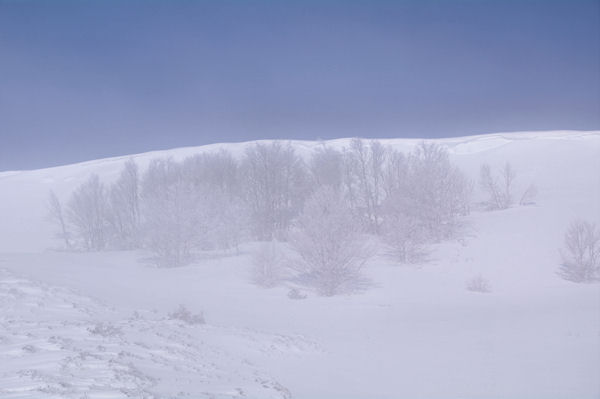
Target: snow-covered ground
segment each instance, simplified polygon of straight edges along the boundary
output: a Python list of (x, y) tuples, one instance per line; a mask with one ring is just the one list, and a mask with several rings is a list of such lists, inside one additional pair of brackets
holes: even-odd
[[(63, 198), (93, 172), (106, 179), (115, 178), (127, 156), (39, 170), (0, 173), (0, 397), (17, 398), (117, 398), (121, 397), (312, 398), (596, 398), (600, 396), (600, 284), (574, 284), (556, 276), (565, 229), (577, 217), (600, 223), (600, 132), (536, 132), (486, 135), (437, 140), (448, 148), (453, 161), (475, 181), (483, 161), (497, 167), (509, 160), (517, 172), (517, 193), (533, 183), (538, 187), (537, 204), (493, 212), (475, 210), (468, 216), (464, 239), (435, 246), (428, 262), (418, 266), (399, 265), (383, 255), (370, 260), (365, 271), (372, 285), (362, 293), (327, 298), (309, 294), (305, 300), (289, 300), (286, 286), (265, 290), (250, 283), (251, 255), (257, 244), (244, 244), (238, 254), (208, 254), (192, 265), (169, 269), (149, 267), (142, 252), (71, 253), (54, 251), (53, 228), (45, 218), (45, 201), (50, 188)], [(246, 143), (170, 150), (132, 156), (142, 168), (153, 158), (169, 156), (179, 159), (198, 152), (225, 148), (240, 155)], [(181, 303), (195, 315), (203, 311), (207, 324), (191, 324), (170, 316)], [(465, 290), (466, 282), (479, 274), (490, 282), (492, 292), (485, 294)], [(406, 152), (419, 140), (394, 139), (381, 141)], [(293, 142), (299, 154), (307, 155), (320, 144), (313, 142)], [(344, 146), (348, 140), (332, 140), (331, 146)]]

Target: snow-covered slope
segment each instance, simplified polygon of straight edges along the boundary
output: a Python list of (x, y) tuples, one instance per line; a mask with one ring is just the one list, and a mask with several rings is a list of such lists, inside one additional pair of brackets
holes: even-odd
[[(518, 183), (524, 185), (534, 181), (541, 191), (540, 199), (553, 199), (555, 193), (547, 191), (561, 191), (573, 198), (580, 196), (598, 196), (600, 190), (596, 171), (600, 170), (600, 132), (555, 131), (546, 132), (503, 133), (435, 140), (447, 147), (454, 161), (476, 180), (481, 162), (499, 165), (509, 160), (519, 173)], [(24, 251), (49, 249), (53, 246), (52, 231), (49, 223), (43, 223), (46, 213), (46, 202), (49, 190), (54, 190), (60, 198), (67, 198), (71, 191), (93, 172), (108, 181), (116, 177), (126, 159), (134, 159), (143, 170), (151, 159), (169, 157), (179, 160), (198, 153), (216, 151), (224, 148), (237, 156), (241, 156), (245, 148), (254, 142), (204, 145), (199, 147), (190, 147), (96, 160), (70, 165), (37, 170), (0, 172), (0, 251)], [(324, 143), (335, 148), (348, 146), (350, 139), (338, 139), (323, 142), (307, 141), (291, 141), (296, 151), (306, 157)], [(421, 139), (381, 139), (382, 143), (405, 152), (410, 151)], [(570, 209), (570, 217), (577, 215), (577, 209)]]
[[(192, 265), (174, 269), (155, 269), (140, 261), (143, 255), (129, 252), (93, 253), (64, 253), (47, 250), (53, 247), (52, 229), (44, 219), (47, 190), (54, 189), (63, 199), (92, 172), (106, 179), (115, 178), (127, 156), (39, 170), (0, 173), (0, 267), (11, 271), (0, 273), (0, 392), (6, 397), (80, 397), (82, 392), (117, 397), (136, 391), (159, 397), (201, 397), (202, 392), (228, 397), (365, 398), (435, 398), (598, 398), (600, 394), (600, 285), (567, 283), (556, 275), (564, 232), (571, 220), (581, 218), (600, 223), (600, 132), (570, 132), (564, 131), (496, 134), (436, 140), (447, 147), (453, 160), (475, 181), (483, 161), (497, 167), (509, 160), (517, 172), (517, 193), (533, 182), (539, 188), (535, 205), (494, 212), (473, 211), (464, 240), (436, 245), (430, 262), (418, 267), (401, 266), (382, 256), (370, 261), (365, 271), (374, 284), (362, 294), (329, 298), (312, 296), (300, 301), (288, 300), (285, 286), (265, 291), (249, 283), (251, 243), (242, 247), (240, 255), (203, 259)], [(224, 148), (240, 156), (249, 142), (160, 151), (130, 156), (143, 168), (152, 158), (169, 156), (180, 159), (199, 152)], [(207, 325), (191, 326), (165, 317), (180, 304), (206, 315)], [(492, 293), (482, 294), (465, 291), (465, 282), (479, 273), (490, 281)], [(413, 148), (420, 140), (390, 139), (381, 141), (405, 152)], [(300, 141), (292, 143), (299, 153), (307, 157), (321, 143)], [(98, 334), (98, 320), (116, 327), (120, 334)], [(348, 144), (348, 138), (327, 142), (338, 148)], [(199, 369), (207, 379), (189, 382)]]

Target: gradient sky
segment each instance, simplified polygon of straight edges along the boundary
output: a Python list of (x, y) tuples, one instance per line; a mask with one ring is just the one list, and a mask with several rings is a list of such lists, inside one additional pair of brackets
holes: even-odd
[(0, 170), (28, 169), (151, 150), (224, 141), (242, 141), (263, 138), (287, 138), (310, 139), (354, 136), (373, 137), (442, 137), (503, 131), (561, 129), (600, 129), (600, 1), (484, 1), (164, 1), (53, 1), (0, 0)]

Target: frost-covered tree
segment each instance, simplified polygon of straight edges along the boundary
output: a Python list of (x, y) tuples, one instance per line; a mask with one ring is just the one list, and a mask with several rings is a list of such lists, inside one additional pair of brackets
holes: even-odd
[(386, 197), (382, 205), (383, 222), (382, 227), (382, 239), (389, 247), (389, 254), (397, 260), (403, 263), (415, 263), (423, 260), (427, 253), (427, 245), (429, 238), (415, 206), (417, 199), (411, 196), (419, 191), (410, 186), (416, 183), (411, 179), (408, 159), (401, 152), (390, 150), (384, 172), (384, 189)]
[(122, 249), (133, 249), (139, 247), (140, 243), (140, 223), (141, 219), (140, 206), (140, 181), (138, 168), (136, 164), (133, 160), (128, 160), (125, 164), (117, 181), (111, 185), (109, 192), (110, 215), (109, 220), (112, 228), (113, 236), (113, 246)]
[(387, 152), (386, 148), (382, 146), (380, 142), (376, 140), (372, 140), (367, 143), (362, 139), (356, 138), (351, 141), (349, 148), (345, 153), (346, 183), (346, 190), (355, 213), (361, 220), (365, 231), (376, 234), (380, 232), (381, 218), (380, 209), (383, 198), (383, 175)]
[(436, 144), (423, 142), (410, 154), (408, 160), (409, 168), (407, 185), (405, 185), (406, 193), (400, 195), (405, 198), (404, 212), (412, 218), (416, 218), (424, 233), (428, 239), (435, 242), (453, 237), (460, 226), (460, 217), (468, 213), (469, 209), (470, 184), (462, 172), (450, 162), (447, 151), (442, 147)]
[(69, 232), (64, 210), (62, 204), (54, 192), (55, 191), (50, 191), (48, 198), (48, 213), (51, 220), (59, 226), (60, 231), (57, 235), (57, 237), (64, 241), (65, 247), (68, 250), (72, 248), (70, 237), (70, 232)]
[(106, 190), (103, 184), (97, 175), (93, 173), (88, 180), (78, 187), (72, 195), (68, 203), (67, 213), (67, 217), (74, 229), (75, 236), (85, 250), (92, 251), (96, 251), (105, 249), (108, 243), (109, 230), (108, 215), (108, 202)]
[(595, 225), (586, 221), (573, 221), (565, 235), (565, 246), (563, 251), (561, 251), (562, 259), (562, 263), (559, 270), (559, 275), (565, 279), (575, 282), (592, 282), (600, 279), (600, 234)]
[(202, 199), (207, 218), (203, 221), (209, 231), (202, 243), (203, 249), (219, 249), (224, 250), (237, 249), (242, 239), (248, 235), (249, 214), (247, 205), (243, 200), (239, 165), (229, 152), (222, 150), (215, 153), (206, 153), (193, 156), (184, 160), (182, 167), (183, 178), (190, 183), (197, 197)]
[(208, 226), (206, 222), (208, 218), (204, 200), (194, 189), (193, 185), (183, 177), (181, 165), (170, 159), (159, 159), (151, 162), (142, 181), (142, 206), (144, 217), (143, 228), (145, 239), (146, 247), (155, 254), (155, 260), (158, 266), (174, 267), (185, 264), (192, 260), (192, 252), (194, 248), (198, 247), (208, 232)]
[(285, 235), (293, 218), (298, 214), (301, 209), (309, 188), (307, 176), (303, 162), (290, 145), (275, 141), (271, 143), (258, 143), (247, 148), (242, 166), (246, 201), (250, 209), (251, 222), (255, 237), (260, 240), (270, 240), (278, 235)]
[(204, 196), (208, 213), (208, 217), (207, 221), (209, 228), (206, 241), (211, 247), (225, 251), (232, 250), (238, 251), (240, 244), (249, 237), (249, 219), (248, 208), (244, 202), (238, 196), (227, 196), (226, 194), (216, 191), (211, 191)]
[(298, 219), (296, 228), (290, 236), (290, 243), (299, 255), (299, 260), (293, 264), (294, 269), (299, 272), (306, 281), (315, 287), (318, 293), (325, 296), (332, 296), (352, 289), (361, 279), (360, 270), (372, 254), (360, 229), (339, 193), (329, 187), (323, 187), (313, 194), (306, 203), (303, 211)]
[(500, 210), (509, 208), (514, 203), (513, 194), (513, 189), (514, 181), (516, 177), (516, 173), (510, 163), (506, 162), (498, 176), (494, 175), (489, 164), (482, 164), (480, 171), (480, 186), (487, 195), (488, 196), (487, 205), (490, 210)]
[(340, 190), (343, 183), (343, 155), (338, 151), (329, 147), (323, 146), (317, 149), (311, 156), (309, 164), (309, 169), (311, 177), (311, 183), (315, 189), (325, 186), (329, 186), (336, 190)]
[(383, 185), (386, 199), (395, 196), (396, 196), (400, 193), (408, 191), (409, 175), (409, 166), (407, 157), (400, 151), (389, 149), (388, 152), (387, 161), (384, 168), (383, 175)]
[(192, 156), (184, 160), (182, 166), (185, 179), (190, 181), (195, 187), (203, 189), (207, 188), (214, 191), (218, 191), (230, 197), (241, 195), (240, 176), (240, 169), (237, 160), (227, 151), (223, 149), (214, 153), (203, 153)]
[(428, 253), (427, 246), (431, 240), (423, 224), (403, 206), (402, 198), (392, 196), (385, 202), (383, 209), (385, 213), (385, 218), (382, 227), (382, 241), (389, 246), (388, 254), (401, 263), (417, 263), (425, 260)]

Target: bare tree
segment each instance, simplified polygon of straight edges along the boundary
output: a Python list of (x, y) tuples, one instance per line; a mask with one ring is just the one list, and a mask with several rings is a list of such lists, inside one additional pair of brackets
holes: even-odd
[(516, 171), (514, 170), (509, 162), (506, 162), (502, 169), (501, 174), (501, 179), (503, 188), (503, 192), (504, 202), (506, 208), (510, 207), (514, 203), (513, 194), (513, 184), (516, 177)]
[(600, 277), (600, 234), (597, 230), (594, 224), (580, 220), (572, 222), (565, 235), (565, 250), (561, 251), (562, 263), (558, 273), (562, 278), (575, 282), (590, 282), (597, 281)]
[(106, 191), (98, 176), (93, 173), (88, 180), (78, 187), (72, 195), (68, 204), (67, 215), (68, 219), (74, 227), (76, 235), (79, 239), (84, 249), (89, 251), (92, 250), (96, 251), (105, 249), (107, 245), (108, 231), (108, 203)]
[(158, 266), (172, 267), (186, 264), (192, 260), (192, 251), (208, 233), (207, 216), (204, 200), (194, 189), (190, 182), (184, 179), (181, 169), (181, 165), (170, 159), (161, 159), (152, 161), (142, 180), (142, 207), (144, 215), (144, 230), (146, 245), (155, 255), (155, 260)]
[(208, 218), (206, 222), (208, 223), (210, 232), (207, 236), (207, 242), (213, 247), (225, 251), (233, 249), (237, 252), (243, 239), (249, 238), (249, 214), (247, 205), (238, 196), (230, 196), (218, 191), (209, 191), (205, 196), (208, 213)]
[(337, 190), (341, 189), (343, 181), (343, 161), (342, 154), (337, 150), (324, 146), (322, 146), (313, 153), (310, 160), (309, 168), (313, 185), (316, 188), (324, 186), (329, 186)]
[(237, 249), (243, 237), (248, 236), (249, 214), (248, 208), (243, 200), (239, 165), (229, 152), (222, 150), (216, 153), (208, 153), (196, 155), (185, 159), (182, 165), (183, 179), (189, 182), (197, 197), (203, 200), (206, 211), (207, 219), (203, 221), (207, 226), (211, 233), (206, 235), (202, 246), (206, 248), (217, 248), (222, 250)]
[(268, 144), (259, 143), (247, 148), (242, 168), (244, 175), (245, 197), (251, 211), (252, 226), (256, 237), (260, 240), (270, 240), (279, 235), (285, 235), (293, 218), (298, 214), (308, 193), (308, 181), (302, 160), (298, 157), (291, 146), (276, 141)]
[(489, 165), (485, 164), (482, 165), (480, 171), (480, 186), (488, 196), (487, 204), (489, 209), (494, 210), (500, 210), (509, 208), (514, 202), (512, 193), (514, 181), (516, 177), (516, 173), (510, 163), (506, 162), (502, 169), (499, 177), (495, 177)]
[(402, 193), (406, 193), (409, 189), (408, 185), (409, 181), (409, 167), (407, 157), (402, 152), (392, 149), (388, 149), (387, 161), (384, 168), (383, 177), (383, 185), (386, 198), (394, 197)]
[[(384, 206), (385, 218), (382, 227), (382, 239), (389, 247), (389, 255), (395, 259), (402, 263), (417, 263), (425, 260), (429, 252), (427, 246), (430, 240), (422, 224), (418, 219), (402, 208), (401, 203), (395, 201), (395, 197), (390, 197)], [(389, 209), (393, 207), (396, 209)]]
[(520, 206), (535, 204), (535, 199), (537, 195), (537, 187), (532, 182), (526, 189), (523, 193), (520, 199), (519, 204)]
[(138, 167), (133, 160), (127, 160), (117, 181), (111, 185), (109, 193), (110, 211), (110, 221), (114, 235), (113, 239), (115, 247), (122, 249), (131, 249), (139, 247), (140, 243), (140, 222), (141, 218), (140, 209), (140, 199), (139, 187), (140, 187)]
[(70, 234), (68, 230), (62, 205), (60, 201), (54, 192), (55, 191), (50, 191), (48, 199), (48, 212), (51, 219), (53, 221), (59, 226), (60, 230), (58, 234), (58, 238), (64, 240), (65, 248), (69, 250), (73, 247), (70, 240)]
[(460, 226), (460, 217), (468, 213), (469, 209), (470, 184), (462, 172), (450, 162), (447, 151), (442, 147), (436, 144), (423, 142), (410, 154), (408, 161), (409, 165), (408, 182), (406, 190), (405, 212), (418, 220), (429, 240), (438, 241), (453, 237)]
[(230, 197), (241, 195), (240, 178), (240, 172), (238, 162), (228, 151), (223, 149), (214, 153), (205, 153), (192, 156), (184, 160), (182, 166), (182, 172), (185, 176), (185, 179), (190, 181), (195, 187), (203, 189), (207, 188), (213, 191), (217, 191)]
[(387, 153), (387, 149), (377, 140), (370, 140), (367, 145), (362, 139), (356, 138), (351, 141), (349, 150), (345, 153), (346, 157), (347, 188), (351, 197), (351, 202), (357, 215), (362, 219), (365, 231), (377, 234), (380, 232), (381, 219), (380, 210), (384, 192), (383, 187), (384, 180), (383, 176)]
[(305, 205), (304, 209), (297, 222), (297, 229), (290, 235), (290, 243), (297, 252), (300, 259), (293, 266), (307, 282), (313, 285), (319, 294), (326, 296), (332, 296), (354, 288), (361, 280), (360, 270), (372, 253), (368, 247), (349, 209), (345, 204), (339, 193), (329, 187), (324, 187), (315, 192)]

